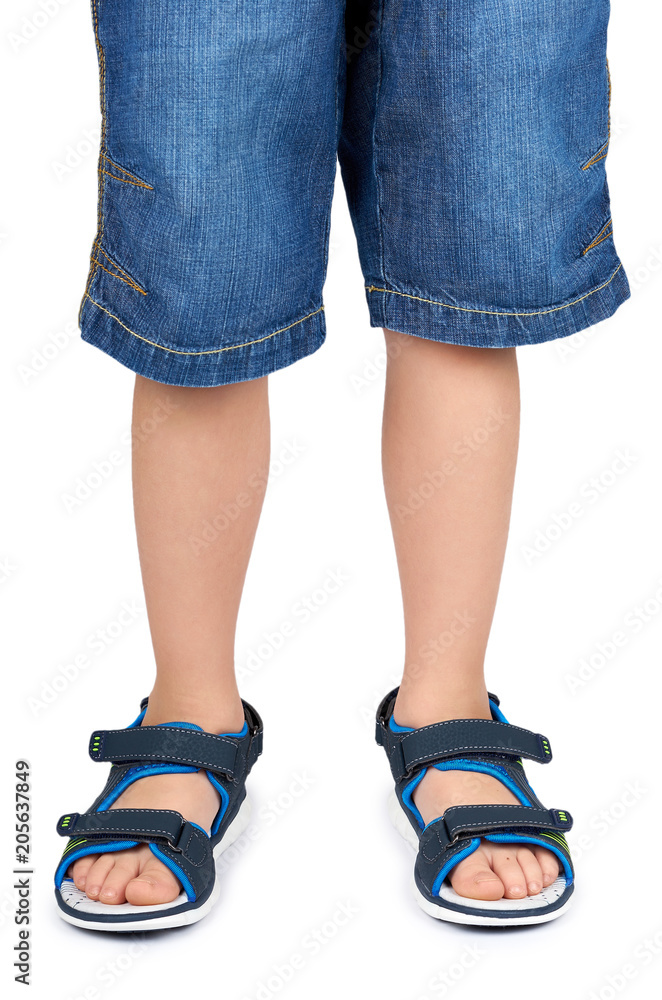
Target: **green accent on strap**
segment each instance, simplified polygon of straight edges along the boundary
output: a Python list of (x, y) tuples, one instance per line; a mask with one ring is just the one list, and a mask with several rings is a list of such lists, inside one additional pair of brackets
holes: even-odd
[(569, 853), (569, 847), (565, 838), (562, 834), (554, 833), (547, 831), (543, 831), (541, 835), (548, 837), (558, 843)]
[(74, 848), (83, 844), (87, 842), (87, 838), (80, 838), (82, 839), (72, 841), (66, 846), (63, 852), (62, 857), (67, 853)]

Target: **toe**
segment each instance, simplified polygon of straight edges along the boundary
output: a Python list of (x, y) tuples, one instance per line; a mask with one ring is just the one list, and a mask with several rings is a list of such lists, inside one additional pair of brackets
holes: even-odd
[(99, 901), (106, 904), (115, 905), (126, 902), (125, 890), (128, 883), (139, 873), (139, 859), (134, 851), (126, 851), (117, 856), (114, 864), (108, 873), (98, 895)]
[(491, 867), (487, 854), (480, 848), (455, 867), (452, 871), (450, 877), (452, 887), (459, 895), (473, 899), (498, 900), (504, 896), (504, 883)]
[(504, 885), (504, 897), (510, 899), (521, 899), (527, 895), (526, 878), (517, 859), (517, 852), (508, 848), (504, 850), (495, 850), (492, 855), (492, 868)]
[(179, 883), (171, 871), (154, 857), (150, 851), (150, 856), (144, 860), (139, 873), (127, 885), (125, 890), (126, 900), (134, 905), (151, 905), (170, 902), (177, 898), (181, 891)]
[(85, 893), (90, 899), (97, 900), (102, 887), (109, 872), (115, 863), (112, 854), (103, 854), (96, 857), (86, 876)]
[(538, 895), (543, 887), (543, 875), (541, 866), (535, 854), (529, 848), (523, 848), (517, 851), (517, 859), (524, 876), (528, 896)]
[(72, 865), (68, 874), (73, 880), (76, 887), (80, 890), (84, 890), (86, 884), (87, 876), (98, 855), (89, 855), (78, 860)]
[(560, 866), (557, 857), (550, 851), (543, 848), (535, 848), (535, 854), (536, 858), (541, 868), (543, 887), (551, 885), (558, 877), (560, 873)]

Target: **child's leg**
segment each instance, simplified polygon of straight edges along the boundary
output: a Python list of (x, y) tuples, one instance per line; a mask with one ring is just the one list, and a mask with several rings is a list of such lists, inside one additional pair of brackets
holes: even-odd
[[(515, 350), (462, 347), (384, 331), (389, 349), (383, 431), (383, 470), (402, 587), (406, 640), (404, 676), (394, 712), (399, 725), (418, 727), (453, 718), (491, 718), (483, 669), (485, 650), (494, 612), (508, 532), (519, 432), (519, 384)], [(451, 880), (455, 892), (475, 898), (494, 899), (534, 894), (557, 878), (558, 866), (555, 856), (545, 849), (484, 842), (479, 849), (453, 869)], [(462, 771), (439, 771), (431, 767), (414, 793), (414, 800), (426, 823), (441, 815), (450, 805), (518, 802), (502, 783), (488, 775)], [(411, 490), (426, 498), (412, 503)]]
[[(243, 584), (261, 508), (269, 460), (269, 416), (266, 378), (211, 388), (179, 388), (137, 377), (133, 420), (139, 443), (134, 447), (133, 464), (134, 503), (142, 576), (158, 673), (143, 724), (150, 725), (175, 721), (195, 722), (208, 732), (237, 732), (245, 720), (234, 674), (235, 623)], [(110, 903), (149, 904), (172, 901), (181, 889), (171, 872), (157, 860), (145, 844), (127, 851), (82, 858), (73, 865), (74, 882), (91, 898)], [(203, 772), (146, 777), (130, 786), (110, 808), (172, 808), (208, 830), (219, 807), (219, 796)], [(219, 527), (215, 539), (202, 549), (199, 544), (204, 521), (212, 522), (244, 492), (252, 499), (226, 531)], [(156, 411), (170, 414), (146, 434), (141, 430)]]

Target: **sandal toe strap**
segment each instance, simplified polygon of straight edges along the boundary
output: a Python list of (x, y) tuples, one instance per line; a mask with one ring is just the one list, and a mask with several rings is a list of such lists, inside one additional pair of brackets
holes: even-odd
[(61, 817), (57, 825), (57, 833), (72, 838), (83, 837), (89, 839), (115, 837), (132, 840), (165, 841), (171, 848), (195, 866), (203, 865), (211, 856), (210, 840), (203, 831), (183, 818), (180, 813), (174, 810), (140, 809), (112, 809), (104, 811), (81, 814), (71, 813)]
[(548, 838), (547, 843), (552, 850), (562, 853), (571, 871), (570, 855), (563, 834), (571, 829), (573, 821), (568, 811), (515, 805), (466, 805), (449, 807), (441, 818), (430, 823), (421, 834), (416, 865), (417, 878), (433, 896), (437, 894), (442, 873), (447, 872), (470, 851), (471, 839), (497, 833), (507, 835), (515, 839), (519, 836)]

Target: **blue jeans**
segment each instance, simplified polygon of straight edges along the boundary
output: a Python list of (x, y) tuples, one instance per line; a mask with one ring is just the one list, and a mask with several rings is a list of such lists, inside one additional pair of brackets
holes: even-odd
[(326, 273), (332, 193), (338, 158), (358, 245), (371, 325), (453, 344), (499, 348), (536, 343), (570, 335), (611, 315), (630, 292), (614, 243), (605, 168), (610, 134), (610, 84), (606, 53), (609, 0), (232, 0), (91, 0), (99, 61), (102, 118), (98, 224), (80, 316), (82, 337), (142, 376), (172, 385), (209, 386), (261, 377), (318, 349), (326, 338), (322, 289)]

